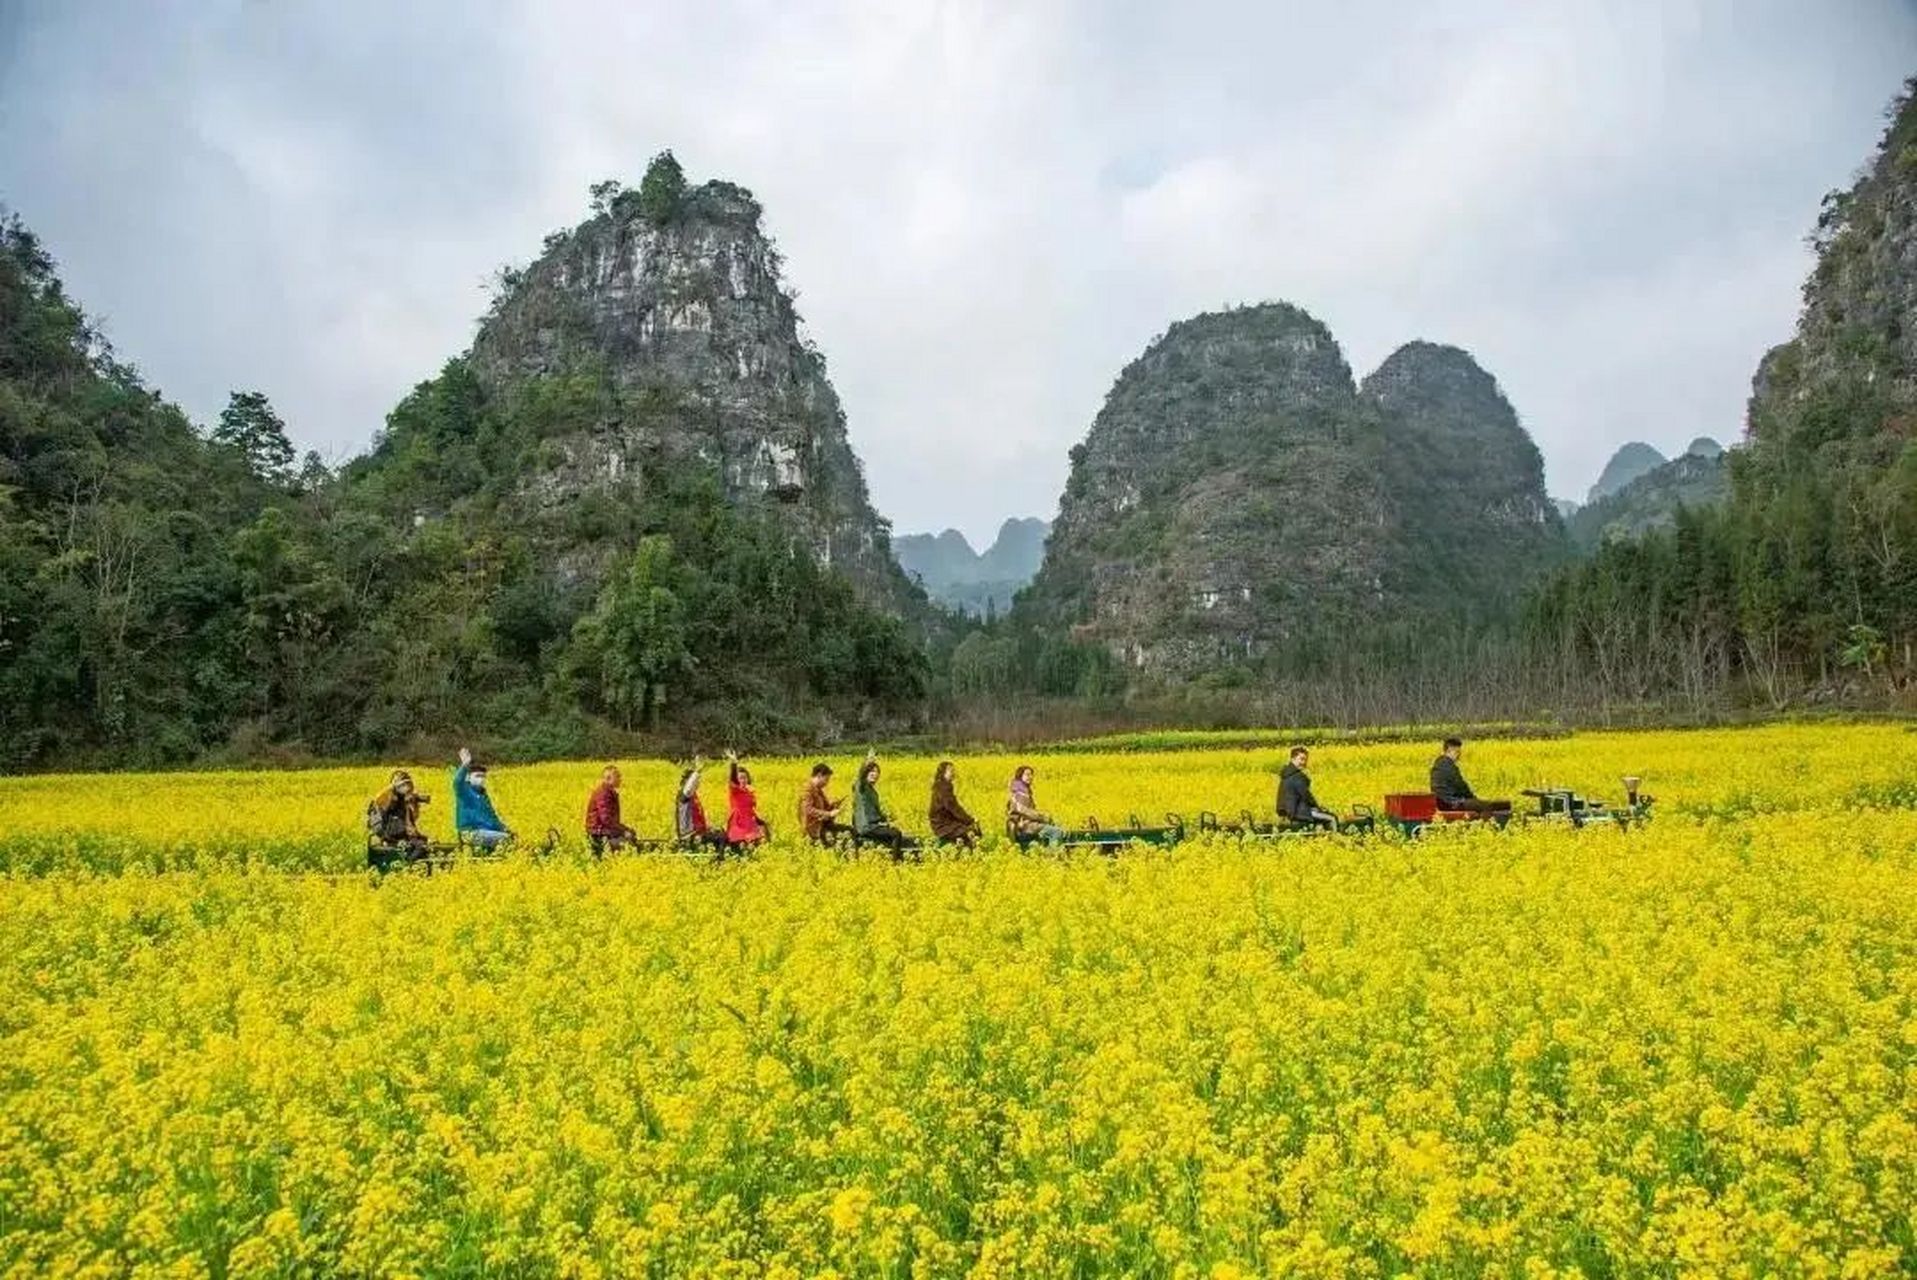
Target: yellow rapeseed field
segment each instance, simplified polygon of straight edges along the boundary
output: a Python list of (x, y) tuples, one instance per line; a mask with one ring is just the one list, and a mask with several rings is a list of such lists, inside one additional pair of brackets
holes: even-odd
[[(1002, 842), (901, 866), (814, 850), (788, 838), (803, 760), (763, 762), (758, 790), (782, 837), (749, 860), (712, 866), (660, 854), (587, 859), (577, 829), (598, 762), (494, 770), (493, 791), (508, 822), (567, 836), (558, 857), (376, 879), (364, 873), (359, 815), (385, 770), (0, 779), (0, 1275), (884, 1276), (1911, 1275), (1917, 1266), (1917, 733), (1859, 724), (1472, 744), (1464, 766), (1482, 794), (1548, 783), (1614, 796), (1628, 771), (1659, 797), (1657, 820), (1629, 830), (1533, 825), (1250, 846), (1219, 839), (1119, 855), (1020, 853)], [(1270, 811), (1277, 750), (1037, 755), (1039, 801), (1062, 816)], [(1421, 786), (1432, 745), (1327, 746), (1312, 763), (1320, 799), (1340, 807)], [(625, 761), (628, 821), (662, 832), (674, 769)], [(883, 790), (905, 827), (920, 830), (932, 760), (889, 760)], [(963, 757), (960, 795), (995, 827), (1011, 757)], [(418, 766), (433, 835), (450, 836), (448, 765)]]

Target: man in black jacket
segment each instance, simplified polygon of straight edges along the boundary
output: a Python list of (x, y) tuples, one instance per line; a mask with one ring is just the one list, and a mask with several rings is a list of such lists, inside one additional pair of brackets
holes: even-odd
[(1449, 737), (1443, 742), (1440, 756), (1433, 763), (1430, 773), (1430, 788), (1441, 810), (1491, 814), (1511, 812), (1510, 800), (1480, 800), (1464, 779), (1458, 763), (1463, 744), (1458, 737)]
[(1289, 762), (1281, 770), (1277, 805), (1280, 816), (1295, 824), (1319, 826), (1334, 831), (1339, 827), (1336, 815), (1320, 807), (1313, 794), (1306, 767), (1309, 757), (1308, 749), (1303, 746), (1294, 746), (1289, 753)]

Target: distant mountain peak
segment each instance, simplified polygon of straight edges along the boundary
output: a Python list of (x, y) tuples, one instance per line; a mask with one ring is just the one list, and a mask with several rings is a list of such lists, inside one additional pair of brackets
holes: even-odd
[(1050, 524), (1037, 517), (1010, 517), (1001, 524), (996, 539), (984, 552), (975, 552), (961, 531), (949, 528), (936, 535), (925, 533), (894, 536), (893, 548), (898, 564), (936, 600), (960, 611), (983, 613), (989, 608), (1000, 612), (1009, 607), (1012, 596), (1030, 581), (1038, 570)]
[(1586, 506), (1617, 492), (1639, 477), (1664, 464), (1667, 460), (1661, 452), (1649, 444), (1641, 441), (1632, 441), (1621, 446), (1612, 456), (1587, 494)]

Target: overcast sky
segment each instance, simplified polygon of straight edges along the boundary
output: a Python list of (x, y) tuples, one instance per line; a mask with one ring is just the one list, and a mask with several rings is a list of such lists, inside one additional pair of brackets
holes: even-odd
[(1464, 345), (1498, 378), (1544, 452), (1552, 492), (1579, 497), (1618, 443), (1641, 437), (1672, 453), (1696, 435), (1736, 436), (1756, 359), (1791, 331), (1819, 197), (1849, 181), (1880, 135), (1883, 107), (1917, 65), (1917, 0), (1398, 3), (1193, 0), (1171, 3), (705, 0), (705, 4), (343, 0), (226, 3), (0, 0), (0, 197), (41, 234), (122, 355), (202, 422), (238, 387), (267, 391), (299, 442), (337, 461), (363, 449), (397, 398), (469, 343), (493, 268), (533, 257), (543, 233), (583, 218), (587, 185), (609, 175), (636, 181), (651, 154), (671, 146), (694, 179), (722, 175), (758, 192), (812, 336), (826, 353), (879, 509), (901, 533), (956, 525), (982, 546), (1005, 516), (1054, 513), (1067, 461), (1121, 367), (1174, 319), (1230, 303), (1291, 299), (1330, 324), (1359, 377), (1412, 337)]

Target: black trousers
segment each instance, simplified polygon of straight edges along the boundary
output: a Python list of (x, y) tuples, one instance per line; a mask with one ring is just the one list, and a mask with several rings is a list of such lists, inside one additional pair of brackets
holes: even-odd
[(905, 853), (919, 848), (918, 842), (892, 824), (886, 823), (873, 825), (856, 833), (856, 838), (860, 843), (875, 844), (890, 849), (895, 860), (902, 860)]
[(1452, 811), (1479, 813), (1510, 813), (1513, 804), (1508, 800), (1484, 800), (1473, 797), (1469, 799), (1440, 800), (1440, 808)]

